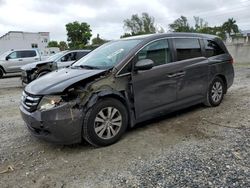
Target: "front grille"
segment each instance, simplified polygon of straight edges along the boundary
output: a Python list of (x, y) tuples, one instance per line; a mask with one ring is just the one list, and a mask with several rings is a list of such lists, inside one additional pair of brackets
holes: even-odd
[(30, 112), (31, 112), (36, 110), (41, 98), (41, 96), (37, 96), (31, 95), (25, 92), (23, 92), (21, 100), (21, 102), (24, 108)]

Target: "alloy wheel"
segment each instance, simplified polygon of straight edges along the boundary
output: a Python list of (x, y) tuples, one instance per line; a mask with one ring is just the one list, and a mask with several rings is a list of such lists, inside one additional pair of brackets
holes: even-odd
[(122, 125), (122, 116), (118, 109), (114, 107), (106, 107), (102, 109), (97, 113), (97, 114), (94, 121), (94, 128), (95, 132), (100, 138), (105, 139), (110, 139), (117, 135), (119, 132)]
[(214, 83), (212, 87), (211, 93), (211, 97), (213, 101), (213, 102), (217, 103), (218, 102), (222, 99), (223, 93), (223, 87), (221, 83), (222, 82), (218, 82), (218, 81)]

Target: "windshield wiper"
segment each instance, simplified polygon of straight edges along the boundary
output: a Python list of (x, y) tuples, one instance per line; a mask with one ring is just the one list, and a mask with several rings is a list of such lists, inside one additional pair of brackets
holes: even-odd
[(87, 65), (79, 65), (75, 66), (72, 67), (79, 67), (83, 69), (100, 69), (98, 67)]

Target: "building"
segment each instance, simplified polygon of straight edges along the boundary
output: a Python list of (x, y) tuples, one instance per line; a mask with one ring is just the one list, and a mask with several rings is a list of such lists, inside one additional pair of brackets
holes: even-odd
[(46, 55), (46, 50), (48, 43), (50, 39), (50, 35), (49, 32), (36, 32), (38, 33), (32, 32), (12, 31), (10, 31), (4, 35), (0, 37), (0, 54), (6, 51), (13, 49), (23, 49), (38, 48), (40, 51), (41, 55)]

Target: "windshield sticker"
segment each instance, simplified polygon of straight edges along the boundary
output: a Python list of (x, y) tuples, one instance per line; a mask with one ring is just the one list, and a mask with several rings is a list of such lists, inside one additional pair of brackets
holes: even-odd
[(108, 56), (106, 57), (109, 59), (111, 59), (124, 51), (124, 49), (120, 49), (116, 51)]

